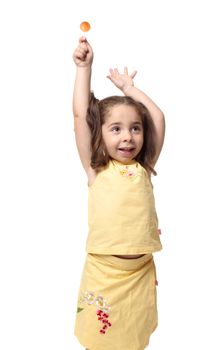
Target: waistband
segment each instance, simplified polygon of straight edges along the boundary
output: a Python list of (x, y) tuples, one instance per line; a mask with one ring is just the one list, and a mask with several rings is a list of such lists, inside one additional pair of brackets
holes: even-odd
[(98, 263), (105, 264), (109, 264), (116, 268), (129, 271), (134, 270), (141, 268), (147, 263), (150, 261), (153, 261), (153, 255), (151, 254), (147, 254), (141, 257), (134, 259), (127, 259), (121, 258), (111, 255), (96, 254), (88, 253), (87, 255), (89, 259), (93, 260), (94, 258)]

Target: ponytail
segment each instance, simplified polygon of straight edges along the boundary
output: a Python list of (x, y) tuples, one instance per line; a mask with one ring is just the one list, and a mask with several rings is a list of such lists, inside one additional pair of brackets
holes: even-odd
[(99, 105), (99, 101), (95, 96), (93, 92), (91, 92), (90, 96), (89, 105), (86, 118), (88, 125), (93, 136), (93, 133), (96, 133), (97, 129), (101, 127), (100, 122), (100, 118)]
[(91, 150), (92, 154), (91, 159), (91, 167), (99, 171), (102, 167), (106, 165), (109, 159), (103, 142), (102, 139), (102, 124), (100, 111), (99, 106), (99, 101), (95, 96), (93, 92), (92, 91), (90, 95), (89, 106), (87, 111), (87, 115), (86, 117), (87, 123), (91, 132)]

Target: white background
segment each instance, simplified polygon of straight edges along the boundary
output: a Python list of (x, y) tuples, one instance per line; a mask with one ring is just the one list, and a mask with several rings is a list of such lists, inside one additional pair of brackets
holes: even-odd
[(148, 94), (165, 113), (167, 127), (165, 144), (156, 168), (158, 175), (153, 180), (162, 235), (163, 250), (155, 255), (159, 284), (158, 288), (159, 326), (151, 338), (149, 350), (214, 349), (213, 330), (213, 194), (213, 103), (214, 56), (213, 51), (213, 22), (212, 1), (164, 0), (100, 1), (36, 0), (4, 0), (0, 6), (0, 118), (0, 168), (1, 233), (0, 244), (0, 349), (5, 350), (77, 350), (82, 348), (73, 335), (77, 295), (85, 254), (85, 242), (87, 235), (87, 180), (81, 166), (75, 146), (71, 101), (75, 70), (72, 54), (82, 33), (79, 28), (80, 21), (87, 20), (91, 23), (91, 30), (86, 35), (94, 50), (94, 56), (92, 86), (98, 98), (120, 93), (106, 77), (109, 68), (115, 66), (122, 70), (126, 64), (131, 70), (138, 69), (135, 84)]

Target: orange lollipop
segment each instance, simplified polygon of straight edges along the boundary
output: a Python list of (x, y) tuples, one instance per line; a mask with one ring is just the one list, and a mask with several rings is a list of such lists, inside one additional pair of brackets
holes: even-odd
[(90, 24), (87, 22), (85, 21), (80, 24), (80, 29), (84, 32), (86, 32), (90, 30)]

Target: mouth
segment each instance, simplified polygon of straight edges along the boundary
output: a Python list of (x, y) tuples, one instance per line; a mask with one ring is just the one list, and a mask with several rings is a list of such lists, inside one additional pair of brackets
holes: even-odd
[(128, 157), (132, 155), (135, 150), (135, 148), (133, 147), (124, 147), (122, 148), (118, 148), (119, 151), (123, 156)]

